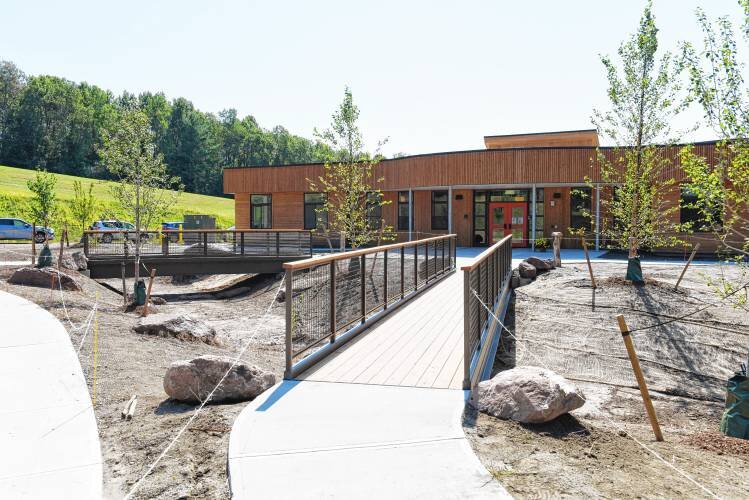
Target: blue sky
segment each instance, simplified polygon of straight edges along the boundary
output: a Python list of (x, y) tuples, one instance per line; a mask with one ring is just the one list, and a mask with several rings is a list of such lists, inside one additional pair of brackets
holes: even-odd
[[(361, 110), (361, 125), (370, 147), (379, 139), (390, 137), (384, 153), (416, 153), (483, 148), (483, 135), (589, 128), (592, 108), (606, 106), (604, 73), (597, 54), (614, 54), (620, 42), (636, 28), (645, 0), (515, 1), (318, 1), (312, 2), (252, 1), (56, 1), (4, 0), (1, 14), (0, 59), (11, 60), (29, 74), (52, 74), (97, 85), (115, 91), (163, 90), (169, 98), (185, 96), (201, 110), (213, 112), (234, 106), (241, 115), (253, 114), (266, 129), (279, 124), (298, 134), (311, 137), (313, 128), (326, 126), (348, 83)], [(693, 10), (701, 4), (710, 17), (727, 14), (741, 22), (736, 0), (655, 0), (654, 9), (662, 48), (675, 50), (678, 40), (701, 41)], [(703, 129), (688, 137), (694, 139), (712, 138), (712, 131)], [(682, 121), (685, 127), (701, 117), (695, 110)]]

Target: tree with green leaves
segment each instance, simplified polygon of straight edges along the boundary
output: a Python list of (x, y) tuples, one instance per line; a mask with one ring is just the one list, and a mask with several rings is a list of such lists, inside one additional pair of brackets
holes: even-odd
[(667, 53), (658, 58), (658, 32), (649, 1), (642, 15), (637, 32), (620, 45), (618, 53), (621, 64), (620, 70), (608, 56), (602, 56), (601, 60), (606, 70), (611, 108), (607, 111), (594, 111), (593, 122), (601, 134), (610, 138), (616, 144), (611, 157), (597, 150), (597, 163), (600, 169), (600, 183), (613, 189), (613, 196), (603, 197), (601, 201), (602, 211), (607, 215), (599, 229), (602, 236), (617, 247), (629, 249), (628, 279), (638, 282), (643, 282), (638, 255), (640, 249), (675, 245), (679, 242), (674, 233), (678, 231), (678, 224), (672, 221), (679, 207), (668, 206), (667, 195), (677, 188), (670, 170), (672, 162), (655, 143), (672, 141), (670, 122), (684, 107), (678, 98), (680, 91), (679, 78), (680, 68), (673, 62), (671, 54)]
[[(720, 138), (716, 148), (715, 161), (711, 164), (707, 159), (696, 154), (692, 147), (684, 147), (680, 154), (682, 164), (688, 179), (686, 186), (697, 199), (688, 207), (698, 210), (703, 220), (703, 227), (694, 229), (709, 230), (718, 237), (731, 259), (742, 265), (740, 276), (733, 279), (723, 275), (712, 278), (710, 283), (720, 296), (731, 297), (735, 305), (747, 306), (746, 288), (749, 277), (746, 261), (749, 256), (749, 102), (743, 73), (744, 67), (739, 56), (733, 26), (728, 17), (720, 17), (713, 26), (702, 10), (697, 9), (697, 20), (704, 34), (704, 46), (699, 52), (689, 43), (683, 44), (684, 59), (689, 72), (692, 96), (703, 108), (706, 120)], [(740, 0), (739, 4), (744, 12), (743, 36), (749, 42), (749, 0)]]
[[(332, 116), (331, 127), (322, 131), (315, 130), (316, 137), (329, 148), (330, 155), (325, 163), (323, 173), (316, 179), (308, 179), (310, 190), (325, 194), (324, 204), (317, 211), (325, 214), (328, 222), (324, 232), (337, 233), (348, 242), (352, 248), (357, 248), (375, 241), (393, 239), (393, 228), (387, 225), (381, 215), (381, 208), (389, 203), (378, 186), (385, 179), (375, 177), (375, 166), (379, 163), (380, 154), (370, 155), (365, 152), (363, 137), (358, 127), (359, 109), (354, 103), (351, 91), (346, 87), (343, 100), (338, 109)], [(378, 145), (378, 150), (385, 143), (381, 141)]]
[(90, 182), (87, 190), (83, 188), (82, 182), (76, 179), (73, 183), (73, 197), (70, 203), (70, 211), (73, 218), (76, 222), (82, 233), (87, 229), (89, 222), (94, 219), (98, 206), (98, 204), (93, 194), (94, 184)]
[(111, 175), (119, 181), (111, 188), (111, 194), (124, 212), (131, 214), (135, 227), (135, 262), (134, 275), (137, 282), (140, 274), (140, 250), (142, 242), (141, 232), (151, 227), (167, 214), (176, 201), (183, 187), (179, 182), (179, 177), (169, 175), (162, 155), (157, 151), (148, 117), (143, 111), (135, 110), (123, 113), (114, 127), (103, 134), (103, 146), (100, 151), (101, 160)]
[(35, 224), (42, 224), (45, 228), (49, 227), (50, 222), (55, 215), (57, 208), (57, 201), (55, 189), (57, 180), (54, 174), (41, 170), (37, 170), (35, 177), (27, 181), (27, 187), (33, 194), (28, 206), (30, 216)]

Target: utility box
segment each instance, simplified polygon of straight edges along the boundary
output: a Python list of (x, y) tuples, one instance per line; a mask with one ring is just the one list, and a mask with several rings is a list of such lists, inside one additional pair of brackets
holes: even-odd
[[(183, 230), (212, 230), (216, 229), (216, 218), (208, 215), (184, 215)], [(202, 235), (198, 233), (193, 233), (185, 232), (182, 239), (187, 243), (198, 243), (202, 242)], [(208, 234), (207, 241), (210, 242), (215, 242), (216, 236), (215, 234)]]

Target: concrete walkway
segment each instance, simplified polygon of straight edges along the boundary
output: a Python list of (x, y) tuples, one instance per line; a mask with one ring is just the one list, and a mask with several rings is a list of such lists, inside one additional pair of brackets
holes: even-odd
[(64, 327), (54, 316), (31, 302), (0, 290), (0, 404), (0, 498), (102, 499), (102, 458), (95, 417), (87, 386), (75, 351)]
[(267, 391), (245, 408), (234, 423), (229, 444), (229, 471), (232, 494), (235, 499), (467, 499), (510, 498), (503, 487), (493, 479), (474, 454), (463, 432), (461, 418), (464, 405), (464, 392), (458, 390), (306, 381), (285, 381)]

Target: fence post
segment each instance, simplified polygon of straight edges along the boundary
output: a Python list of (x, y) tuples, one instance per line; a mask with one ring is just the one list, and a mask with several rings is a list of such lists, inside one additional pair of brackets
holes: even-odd
[(244, 255), (245, 251), (245, 233), (243, 230), (240, 234), (240, 244), (241, 248), (240, 253), (242, 255)]
[(165, 257), (169, 255), (169, 233), (166, 233), (166, 236), (162, 235), (162, 253)]
[(366, 319), (366, 285), (365, 281), (366, 275), (366, 255), (361, 255), (360, 260), (360, 284), (361, 306), (361, 323), (364, 323)]
[(203, 234), (204, 256), (207, 256), (208, 254), (208, 240), (207, 236), (208, 236), (207, 232), (203, 232)]
[(414, 290), (415, 292), (418, 288), (418, 243), (414, 245)]
[(403, 299), (405, 294), (404, 293), (405, 269), (405, 260), (404, 256), (405, 252), (405, 247), (400, 248), (400, 291), (401, 299)]
[[(276, 232), (275, 236), (276, 256), (280, 256), (280, 232)], [(301, 237), (299, 236), (299, 237), (298, 245), (301, 250)]]
[(384, 302), (383, 309), (386, 310), (388, 305), (388, 249), (384, 250), (383, 261), (384, 265), (383, 274), (384, 282), (383, 286)]
[(437, 241), (441, 241), (436, 239), (433, 243), (433, 248), (434, 268), (434, 275), (436, 278), (437, 272)]
[(464, 376), (462, 385), (464, 390), (467, 390), (471, 388), (470, 373), (471, 355), (469, 342), (470, 336), (470, 281), (470, 276), (473, 271), (463, 271), (464, 291), (463, 295), (464, 326), (463, 330), (464, 342)]
[(284, 375), (284, 379), (291, 379), (293, 374), (292, 371), (292, 327), (293, 287), (293, 270), (286, 270), (285, 283), (285, 297), (284, 297), (286, 309), (286, 321), (285, 342), (286, 346), (285, 355), (285, 361), (286, 367)]
[(330, 275), (330, 295), (329, 299), (330, 307), (330, 330), (331, 338), (330, 343), (335, 342), (337, 329), (336, 310), (336, 261), (331, 261), (329, 273)]

